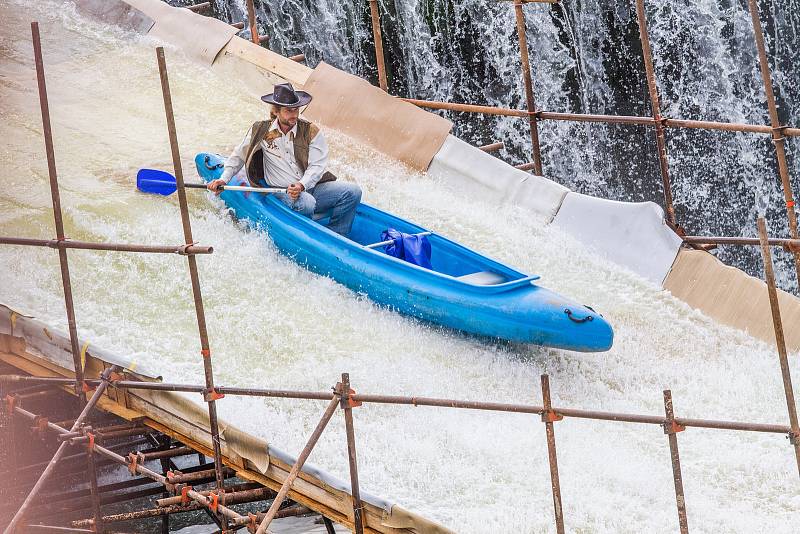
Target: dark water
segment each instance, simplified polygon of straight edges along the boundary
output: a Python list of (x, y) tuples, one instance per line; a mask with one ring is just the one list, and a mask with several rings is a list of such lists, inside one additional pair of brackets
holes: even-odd
[[(405, 97), (521, 108), (525, 106), (513, 3), (478, 0), (379, 0), (390, 93)], [(537, 106), (547, 111), (651, 116), (634, 0), (565, 0), (560, 4), (531, 4), (524, 7)], [(645, 2), (663, 115), (672, 118), (770, 124), (746, 0), (664, 0)], [(670, 129), (666, 135), (677, 219), (690, 235), (756, 235), (755, 219), (760, 209), (766, 211), (771, 235), (788, 237), (785, 208), (774, 152), (769, 135)], [(663, 206), (663, 191), (652, 129), (634, 126), (544, 122), (540, 126), (544, 175), (576, 191), (624, 201), (653, 201)], [(364, 0), (256, 0), (260, 33), (270, 35), (269, 48), (286, 55), (304, 53), (309, 67), (323, 61), (378, 84), (368, 1)], [(800, 25), (800, 0), (759, 1), (781, 121), (793, 127), (800, 123), (800, 60), (797, 48)], [(504, 140), (507, 148), (497, 155), (512, 164), (532, 161), (527, 122), (514, 118), (440, 112), (454, 122), (454, 134), (475, 145)], [(759, 277), (763, 271), (758, 249), (726, 247), (715, 252), (723, 260)], [(217, 0), (216, 15), (230, 22), (246, 18), (245, 0)], [(776, 250), (781, 287), (796, 291), (796, 283), (788, 254)], [(787, 146), (793, 189), (800, 192), (800, 165), (795, 157), (799, 141), (790, 137)]]

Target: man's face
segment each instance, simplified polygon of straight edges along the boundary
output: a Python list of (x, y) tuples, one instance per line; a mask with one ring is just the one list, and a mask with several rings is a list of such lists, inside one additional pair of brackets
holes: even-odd
[(294, 108), (278, 107), (277, 112), (277, 118), (280, 125), (286, 129), (290, 129), (294, 127), (297, 122), (299, 114), (299, 108)]

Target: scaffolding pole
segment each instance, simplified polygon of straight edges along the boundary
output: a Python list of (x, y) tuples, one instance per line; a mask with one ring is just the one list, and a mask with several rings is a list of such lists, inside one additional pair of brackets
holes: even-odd
[[(748, 0), (749, 6), (759, 58), (759, 64), (766, 95), (772, 129), (772, 138), (775, 148), (779, 174), (783, 190), (790, 237), (794, 239), (798, 239), (798, 231), (797, 218), (789, 174), (785, 148), (785, 127), (781, 126), (771, 79), (771, 74), (766, 52), (764, 37), (759, 14), (759, 10), (756, 0)], [(793, 256), (798, 284), (798, 288), (800, 291), (800, 254), (795, 252)]]
[(535, 116), (536, 108), (528, 50), (525, 19), (522, 0), (514, 0), (514, 7), (518, 40), (520, 49), (524, 88), (525, 92), (532, 147), (533, 163), (533, 169), (536, 175), (542, 175), (541, 155), (539, 137), (537, 117)]
[(667, 220), (673, 225), (677, 225), (673, 203), (670, 177), (666, 151), (666, 145), (663, 122), (661, 117), (659, 96), (655, 76), (650, 41), (644, 4), (644, 0), (636, 0), (636, 7), (641, 45), (642, 49), (647, 82), (656, 134), (657, 151), (664, 192), (665, 208)]
[[(31, 28), (39, 96), (49, 176), (56, 236), (57, 241), (62, 241), (66, 239), (65, 235), (57, 174), (46, 84), (39, 28), (38, 22), (31, 22)], [(75, 374), (75, 381), (74, 386), (76, 394), (84, 405), (87, 399), (83, 388), (83, 375), (76, 323), (73, 298), (67, 253), (64, 248), (59, 248), (58, 252), (68, 325), (68, 329)]]
[[(196, 258), (191, 255), (187, 256), (197, 320), (206, 381), (205, 400), (208, 405), (209, 421), (215, 464), (217, 489), (224, 492), (224, 483), (223, 466), (217, 413), (215, 400), (222, 397), (215, 392), (210, 350)], [(183, 229), (186, 245), (194, 245), (185, 190), (175, 124), (168, 76), (163, 47), (158, 47), (156, 52), (161, 82), (162, 91), (178, 194)], [(220, 517), (225, 521), (224, 515)]]
[(791, 430), (789, 434), (790, 441), (794, 448), (798, 471), (800, 475), (800, 430), (793, 388), (788, 361), (786, 345), (775, 280), (773, 263), (769, 246), (765, 219), (759, 216), (757, 223), (761, 247), (768, 293), (781, 371)]

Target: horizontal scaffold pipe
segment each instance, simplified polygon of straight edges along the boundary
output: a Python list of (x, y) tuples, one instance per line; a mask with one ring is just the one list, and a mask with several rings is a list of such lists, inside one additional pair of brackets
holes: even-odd
[[(624, 116), (566, 113), (538, 111), (533, 113), (537, 119), (563, 121), (655, 126), (655, 120), (651, 117)], [(772, 134), (773, 128), (767, 125), (755, 125), (709, 121), (687, 120), (663, 118), (661, 122), (668, 128), (702, 129), (750, 133)], [(528, 117), (530, 113), (524, 110), (468, 104), (440, 102), (403, 98), (402, 100), (423, 108), (506, 116)], [(779, 130), (786, 136), (800, 136), (800, 128), (780, 127)]]
[(106, 251), (129, 252), (156, 253), (193, 254), (213, 254), (213, 247), (209, 246), (187, 245), (180, 245), (174, 246), (125, 244), (113, 243), (98, 243), (78, 241), (67, 239), (62, 240), (54, 239), (40, 239), (9, 237), (0, 237), (0, 244), (11, 245), (38, 246), (48, 247), (56, 249), (76, 249)]
[[(736, 245), (753, 246), (759, 246), (760, 242), (759, 238), (734, 237), (729, 237), (683, 236), (683, 241), (690, 244)], [(800, 239), (772, 238), (767, 240), (769, 245), (782, 247), (792, 252), (800, 252)]]
[[(350, 397), (355, 402), (383, 404), (393, 404), (521, 413), (541, 415), (545, 411), (544, 406), (423, 397), (362, 394), (355, 394)], [(677, 424), (688, 427), (749, 431), (771, 433), (786, 434), (790, 432), (790, 427), (785, 425), (715, 420), (683, 418), (674, 418)], [(217, 386), (214, 391), (226, 395), (313, 400), (331, 400), (334, 396), (334, 392), (297, 391)], [(656, 416), (552, 407), (555, 413), (568, 417), (635, 423), (663, 425), (667, 423), (665, 416)], [(112, 387), (131, 389), (179, 392), (205, 393), (206, 388), (201, 385), (130, 381), (113, 381)], [(0, 381), (12, 382), (17, 381), (46, 382), (61, 385), (71, 384), (73, 380), (66, 378), (58, 378), (6, 375), (0, 377)], [(88, 385), (92, 386), (100, 382), (99, 380), (84, 380)]]

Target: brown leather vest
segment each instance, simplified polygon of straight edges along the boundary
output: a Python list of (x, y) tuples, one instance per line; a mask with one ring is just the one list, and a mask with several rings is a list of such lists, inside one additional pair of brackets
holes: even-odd
[[(268, 121), (256, 121), (251, 128), (251, 140), (245, 156), (245, 163), (248, 180), (253, 187), (264, 187), (262, 181), (267, 182), (264, 178), (263, 151), (261, 147), (261, 141), (280, 137), (280, 132), (275, 131), (269, 132), (272, 120)], [(319, 133), (319, 128), (312, 123), (303, 119), (298, 119), (297, 126), (297, 133), (294, 138), (294, 155), (301, 172), (305, 172), (308, 166), (309, 152), (309, 146), (314, 137)], [(325, 171), (317, 184), (335, 180), (338, 178), (329, 171)]]

